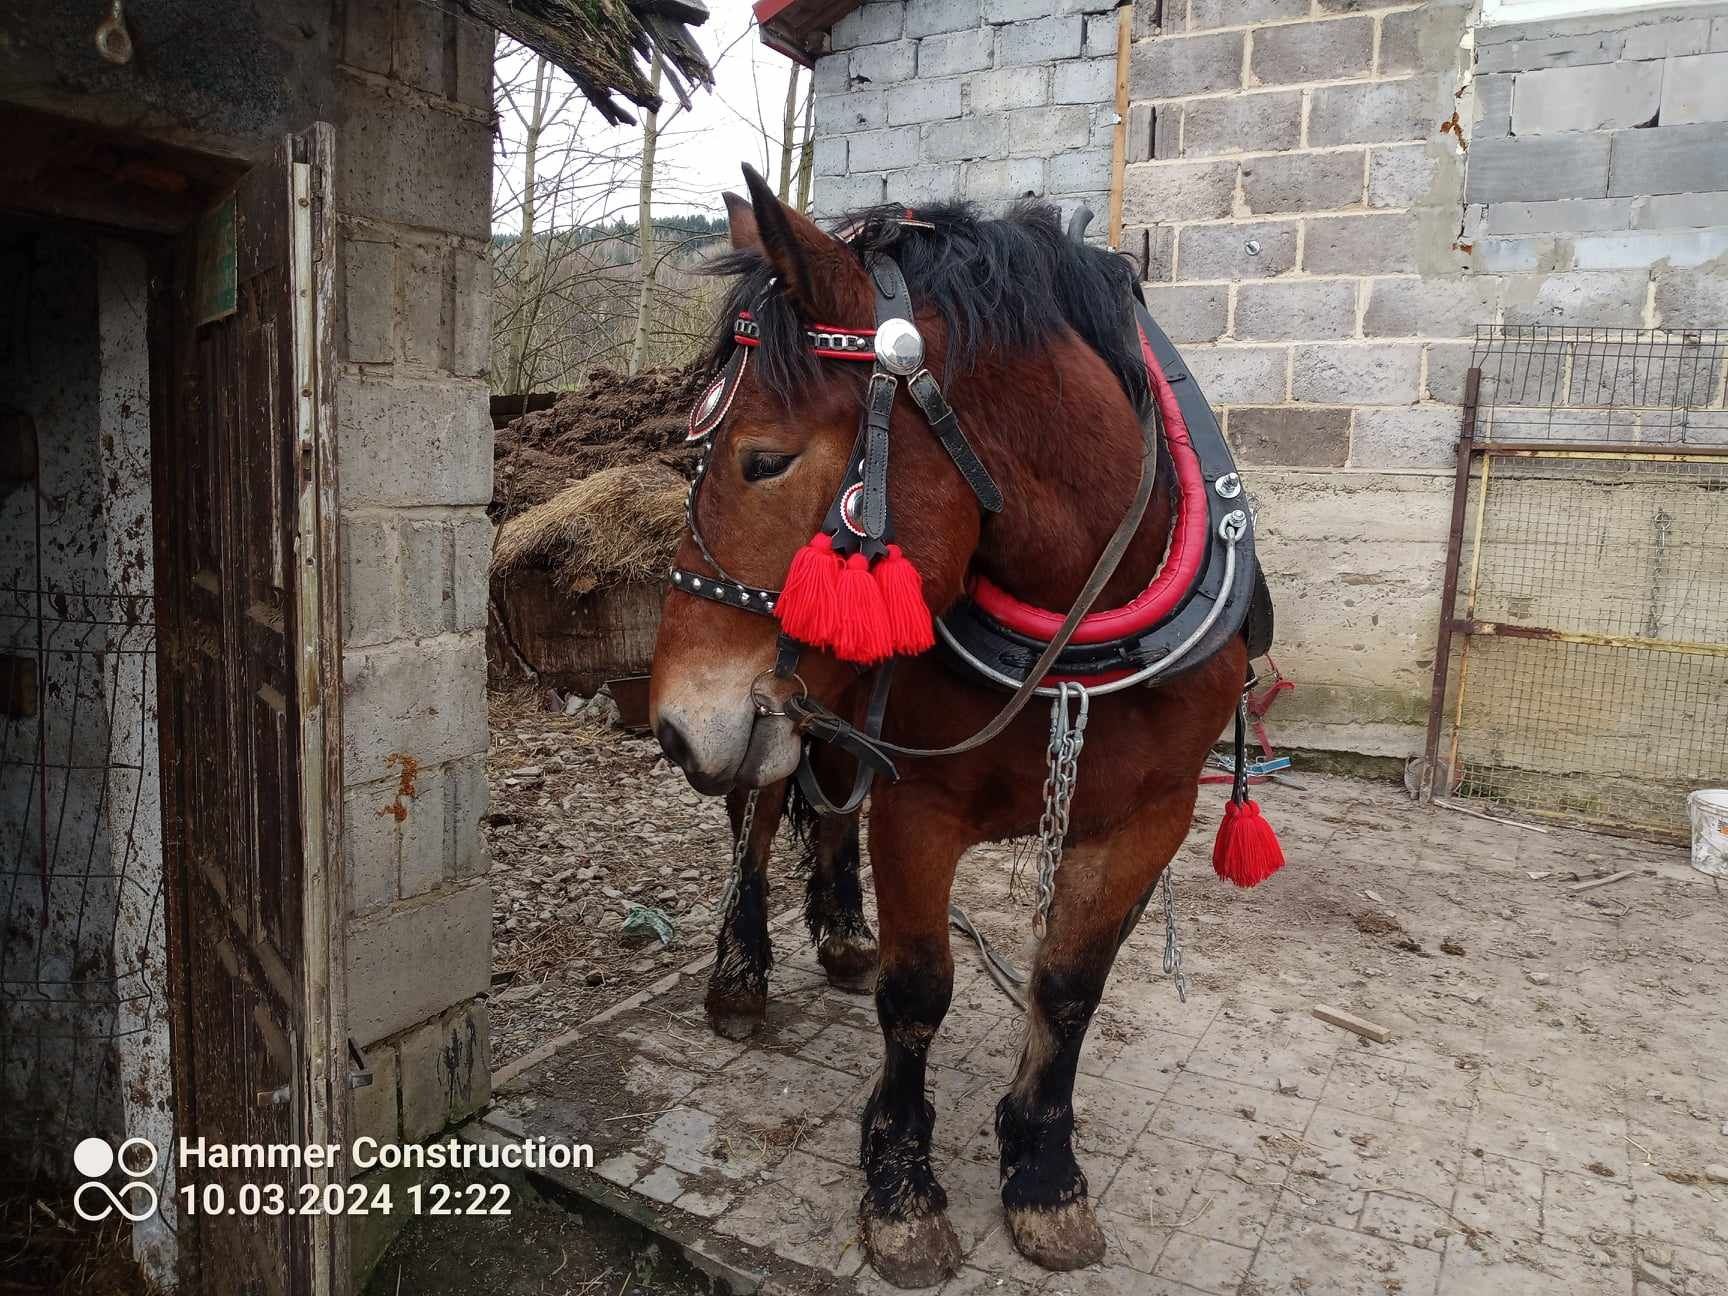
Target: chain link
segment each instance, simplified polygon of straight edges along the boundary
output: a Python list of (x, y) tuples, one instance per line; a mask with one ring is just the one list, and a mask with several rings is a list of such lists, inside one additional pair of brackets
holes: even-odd
[(1187, 1002), (1188, 981), (1182, 969), (1182, 955), (1177, 926), (1172, 877), (1173, 861), (1166, 865), (1162, 883), (1165, 924), (1165, 946), (1163, 960), (1163, 971), (1172, 976), (1181, 1003)]
[(1052, 704), (1050, 734), (1047, 752), (1048, 765), (1039, 830), (1039, 868), (1033, 929), (1040, 941), (1046, 935), (1056, 873), (1062, 861), (1071, 803), (1077, 782), (1077, 761), (1082, 749), (1089, 712), (1090, 695), (1082, 684), (1063, 682)]
[(719, 912), (723, 916), (728, 913), (742, 886), (744, 862), (747, 856), (760, 790), (752, 789), (748, 794), (741, 818), (740, 829), (733, 846), (731, 871), (727, 887), (720, 903)]

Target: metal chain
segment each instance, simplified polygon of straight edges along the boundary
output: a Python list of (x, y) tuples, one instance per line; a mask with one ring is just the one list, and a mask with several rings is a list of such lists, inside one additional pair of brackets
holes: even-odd
[[(1084, 744), (1084, 734), (1088, 719), (1090, 695), (1084, 685), (1067, 681), (1061, 685), (1052, 704), (1047, 774), (1044, 786), (1044, 804), (1039, 826), (1039, 865), (1033, 931), (1040, 941), (1046, 935), (1056, 873), (1062, 861), (1069, 822), (1070, 806), (1077, 782), (1077, 760)], [(1077, 707), (1071, 716), (1070, 705), (1077, 701)]]
[(719, 912), (722, 917), (729, 911), (742, 886), (744, 862), (747, 856), (760, 790), (754, 787), (748, 794), (741, 818), (740, 829), (733, 846), (731, 871), (727, 887), (719, 905)]
[(1162, 887), (1165, 924), (1165, 946), (1163, 958), (1163, 969), (1165, 974), (1173, 976), (1180, 1002), (1185, 1003), (1187, 998), (1188, 981), (1182, 969), (1182, 957), (1177, 926), (1172, 878), (1173, 862), (1165, 868)]

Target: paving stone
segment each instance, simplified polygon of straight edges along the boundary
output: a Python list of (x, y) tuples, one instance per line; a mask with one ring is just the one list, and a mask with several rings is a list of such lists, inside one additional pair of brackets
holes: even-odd
[(1248, 1276), (1267, 1292), (1300, 1290), (1325, 1291), (1331, 1296), (1386, 1296), (1387, 1292), (1432, 1292), (1440, 1273), (1441, 1256), (1435, 1252), (1313, 1222), (1279, 1219), (1268, 1228)]

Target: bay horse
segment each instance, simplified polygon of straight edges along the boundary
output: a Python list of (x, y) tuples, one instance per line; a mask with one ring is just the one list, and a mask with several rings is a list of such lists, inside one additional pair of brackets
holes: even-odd
[[(996, 1114), (1002, 1201), (1013, 1244), (1037, 1265), (1064, 1271), (1100, 1261), (1106, 1247), (1073, 1146), (1073, 1088), (1082, 1042), (1116, 955), (1190, 827), (1203, 761), (1235, 712), (1239, 757), (1250, 641), (1269, 637), (1270, 607), (1253, 561), (1245, 498), (1196, 383), (1153, 352), (1156, 327), (1133, 302), (1136, 275), (1125, 259), (1065, 237), (1053, 208), (1033, 203), (990, 221), (961, 206), (871, 209), (834, 236), (786, 205), (746, 166), (749, 201), (728, 193), (734, 281), (710, 358), (717, 376), (691, 416), (690, 438), (705, 445), (655, 647), (649, 711), (660, 745), (700, 793), (731, 795), (735, 821), (794, 777), (842, 831), (870, 788), (868, 831), (881, 947), (873, 986), (885, 1053), (861, 1122), (861, 1238), (875, 1270), (897, 1287), (929, 1286), (956, 1272), (961, 1254), (930, 1154), (934, 1109), (926, 1094), (926, 1057), (952, 997), (949, 896), (958, 859), (971, 845), (1038, 832), (1043, 846), (1023, 1050)], [(1220, 873), (1247, 885), (1283, 863), (1238, 774), (1214, 859)], [(854, 759), (860, 772), (838, 805), (827, 794)], [(1025, 706), (1034, 695), (1053, 698), (1050, 720)]]

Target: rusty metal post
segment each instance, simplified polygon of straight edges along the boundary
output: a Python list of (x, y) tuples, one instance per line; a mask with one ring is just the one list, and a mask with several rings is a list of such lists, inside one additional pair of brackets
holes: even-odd
[(1482, 370), (1473, 367), (1468, 371), (1459, 439), (1457, 443), (1453, 505), (1448, 536), (1446, 560), (1424, 754), (1424, 767), (1418, 793), (1422, 802), (1432, 801), (1449, 671), (1449, 663), (1471, 466), (1476, 450), (1474, 426)]

